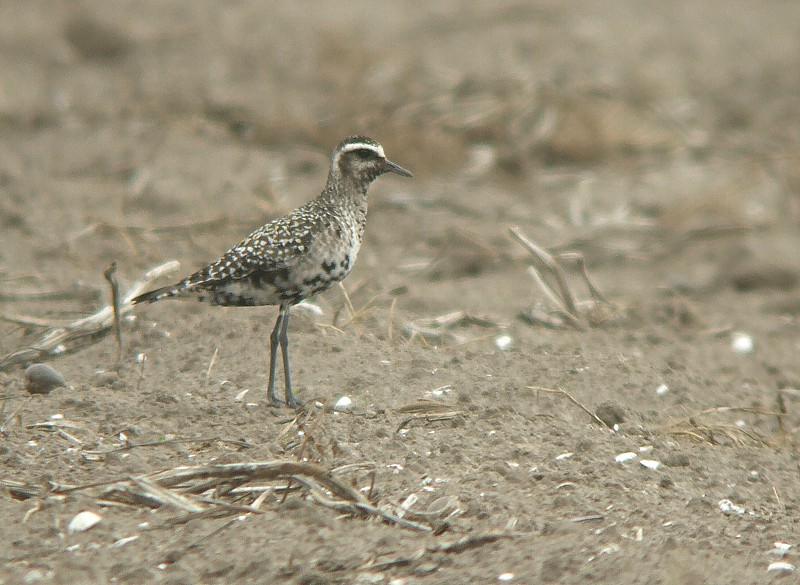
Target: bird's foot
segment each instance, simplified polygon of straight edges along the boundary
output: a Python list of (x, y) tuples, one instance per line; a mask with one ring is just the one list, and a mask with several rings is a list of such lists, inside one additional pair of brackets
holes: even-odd
[(300, 408), (304, 403), (303, 402), (292, 395), (293, 396), (287, 396), (286, 399), (286, 404), (291, 408), (296, 409)]
[(301, 407), (305, 403), (292, 395), (287, 396), (285, 403), (281, 400), (274, 394), (268, 394), (268, 406), (274, 408), (282, 408), (283, 406), (287, 406), (293, 409), (297, 409)]

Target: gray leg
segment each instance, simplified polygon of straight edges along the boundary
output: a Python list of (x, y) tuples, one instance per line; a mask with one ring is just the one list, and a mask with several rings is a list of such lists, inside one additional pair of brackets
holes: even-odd
[(282, 306), (280, 310), (283, 316), (279, 338), (282, 354), (284, 371), (285, 387), (285, 396), (286, 404), (295, 409), (303, 403), (295, 398), (292, 391), (290, 372), (290, 366), (288, 352), (288, 330), (290, 305)]
[(277, 398), (275, 392), (275, 373), (278, 347), (280, 342), (280, 335), (285, 316), (282, 306), (281, 307), (273, 330), (270, 337), (270, 356), (268, 386), (268, 399), (271, 406), (280, 406), (280, 402)]

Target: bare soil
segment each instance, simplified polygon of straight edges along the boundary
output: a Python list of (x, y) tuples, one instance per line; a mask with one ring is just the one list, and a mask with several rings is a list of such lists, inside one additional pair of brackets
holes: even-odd
[[(289, 330), (296, 391), (309, 405), (302, 415), (267, 407), (264, 389), (273, 309), (222, 309), (179, 301), (140, 307), (123, 324), (122, 364), (116, 374), (114, 335), (48, 361), (71, 385), (36, 397), (25, 394), (21, 367), (0, 373), (1, 394), (0, 583), (495, 583), (765, 583), (787, 573), (767, 570), (774, 560), (798, 565), (795, 547), (780, 559), (772, 544), (800, 542), (800, 469), (797, 456), (800, 394), (800, 4), (789, 2), (435, 2), (274, 3), (190, 1), (60, 2), (27, 0), (2, 2), (0, 19), (0, 356), (34, 343), (43, 328), (7, 320), (21, 316), (66, 323), (109, 303), (103, 271), (115, 260), (123, 290), (152, 266), (179, 259), (182, 276), (214, 259), (255, 227), (316, 195), (325, 181), (330, 149), (348, 134), (364, 133), (381, 141), (391, 159), (415, 172), (414, 180), (384, 176), (373, 186), (367, 232), (358, 263), (345, 284), (354, 313), (339, 288), (311, 300), (322, 312), (297, 307)], [(305, 460), (339, 476), (384, 510), (396, 513), (404, 502), (423, 530), (328, 508), (295, 481), (251, 482), (270, 487), (257, 512), (245, 510), (256, 498), (215, 491), (205, 514), (136, 499), (123, 505), (87, 484), (139, 478), (183, 465)], [(581, 252), (595, 284), (614, 307), (580, 328), (530, 322), (553, 307), (526, 271), (532, 256), (508, 235), (512, 225), (552, 252)], [(86, 532), (69, 532), (71, 518), (88, 509), (103, 519)], [(427, 320), (459, 311), (469, 316), (436, 331)], [(569, 283), (583, 301), (590, 296), (568, 261)], [(329, 411), (343, 395), (353, 400), (349, 412)], [(413, 408), (440, 415), (413, 418)]]

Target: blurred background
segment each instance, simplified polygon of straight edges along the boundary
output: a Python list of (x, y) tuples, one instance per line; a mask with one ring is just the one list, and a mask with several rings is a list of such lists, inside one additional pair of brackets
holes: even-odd
[[(545, 241), (569, 239), (572, 229), (619, 224), (681, 230), (711, 225), (771, 227), (768, 249), (791, 257), (800, 216), (800, 71), (795, 62), (800, 50), (800, 7), (793, 3), (709, 2), (398, 2), (300, 3), (220, 1), (94, 2), (7, 1), (0, 6), (0, 173), (3, 192), (0, 215), (7, 234), (25, 235), (24, 225), (46, 239), (37, 256), (80, 242), (85, 259), (87, 230), (97, 223), (156, 225), (167, 216), (188, 222), (222, 218), (252, 226), (312, 196), (322, 185), (330, 149), (345, 135), (364, 132), (382, 141), (391, 157), (417, 172), (413, 200), (449, 199), (507, 222), (540, 225)], [(163, 255), (159, 249), (116, 235), (108, 241), (94, 240), (89, 253), (99, 261), (125, 254), (136, 265)], [(13, 237), (0, 259), (34, 261), (35, 249)], [(616, 238), (613, 253), (630, 254), (625, 240)], [(756, 245), (750, 252), (761, 258), (767, 252)], [(214, 256), (215, 241), (202, 257)]]

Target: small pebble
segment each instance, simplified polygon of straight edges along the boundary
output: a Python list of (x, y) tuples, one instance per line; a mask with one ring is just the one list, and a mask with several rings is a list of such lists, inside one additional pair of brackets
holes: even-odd
[(32, 394), (49, 394), (54, 388), (63, 387), (67, 385), (62, 376), (55, 370), (51, 367), (45, 364), (33, 364), (24, 370), (25, 390)]
[(499, 575), (497, 579), (501, 582), (509, 582), (513, 580), (515, 576), (514, 573), (508, 572)]
[(105, 387), (110, 386), (117, 381), (119, 377), (116, 372), (103, 370), (100, 370), (95, 372), (92, 378), (92, 385), (96, 388)]
[(617, 425), (625, 421), (625, 414), (622, 408), (614, 402), (606, 402), (599, 405), (596, 409), (595, 414), (602, 422), (612, 429)]
[(669, 387), (665, 384), (660, 384), (656, 390), (656, 394), (659, 396), (663, 396), (667, 394), (669, 391)]

